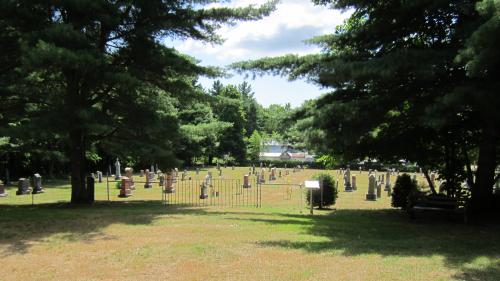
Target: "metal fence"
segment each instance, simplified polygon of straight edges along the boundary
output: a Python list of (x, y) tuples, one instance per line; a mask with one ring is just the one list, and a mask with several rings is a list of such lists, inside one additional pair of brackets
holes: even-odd
[(170, 193), (167, 189), (163, 188), (163, 200), (164, 204), (169, 205), (198, 206), (238, 207), (261, 207), (262, 193), (261, 186), (254, 180), (249, 180), (249, 186), (245, 187), (240, 179), (213, 179), (205, 191), (202, 191), (204, 180), (193, 180), (177, 181), (174, 186), (174, 190)]

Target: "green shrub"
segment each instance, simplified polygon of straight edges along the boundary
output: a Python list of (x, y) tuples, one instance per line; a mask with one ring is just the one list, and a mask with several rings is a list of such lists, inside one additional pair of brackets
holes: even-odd
[(405, 174), (401, 174), (403, 175), (398, 176), (395, 183), (392, 194), (392, 199), (391, 206), (398, 208), (406, 209), (408, 205), (408, 197), (412, 194), (417, 192), (418, 190), (416, 181), (413, 181), (410, 176), (411, 175)]
[[(324, 173), (313, 175), (313, 179), (322, 181), (323, 197), (323, 206), (327, 206), (334, 205), (338, 196), (338, 191), (333, 178), (331, 175)], [(320, 206), (321, 194), (321, 189), (314, 189), (312, 195), (313, 193), (314, 206)], [(310, 192), (308, 189), (306, 197), (308, 204), (310, 204)]]

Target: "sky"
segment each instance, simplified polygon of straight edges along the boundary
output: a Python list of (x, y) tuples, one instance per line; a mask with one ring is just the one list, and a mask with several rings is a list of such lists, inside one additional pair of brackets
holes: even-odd
[[(271, 15), (259, 21), (241, 22), (231, 26), (223, 26), (218, 33), (226, 40), (220, 45), (212, 45), (189, 39), (182, 41), (176, 41), (170, 44), (181, 52), (192, 56), (200, 60), (201, 65), (207, 65), (223, 67), (238, 61), (291, 54), (301, 55), (320, 52), (318, 47), (304, 43), (304, 40), (320, 35), (333, 33), (335, 27), (343, 22), (349, 14), (322, 6), (314, 6), (310, 0), (281, 0), (276, 9)], [(328, 90), (301, 80), (297, 81), (288, 81), (286, 77), (265, 76), (256, 78), (230, 73), (233, 77), (220, 79), (223, 84), (239, 84), (246, 80), (250, 83), (255, 93), (255, 97), (259, 103), (266, 107), (272, 104), (284, 104), (289, 103), (294, 107), (299, 106), (306, 100), (315, 98)], [(266, 0), (234, 0), (224, 5), (233, 7), (262, 3)], [(211, 87), (214, 79), (201, 78), (200, 83), (207, 89)], [(220, 6), (219, 3), (211, 6)]]

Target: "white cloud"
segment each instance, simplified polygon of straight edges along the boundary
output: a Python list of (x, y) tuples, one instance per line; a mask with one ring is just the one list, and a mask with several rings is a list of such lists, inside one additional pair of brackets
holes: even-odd
[[(333, 32), (336, 26), (342, 23), (348, 14), (322, 6), (314, 6), (310, 0), (283, 0), (277, 7), (276, 11), (269, 16), (259, 21), (241, 22), (233, 26), (225, 26), (218, 32), (226, 41), (221, 45), (206, 44), (190, 39), (176, 44), (176, 48), (182, 52), (190, 54), (203, 60), (206, 58), (224, 64), (239, 60), (252, 59), (267, 56), (275, 56), (289, 53), (304, 54), (317, 51), (317, 47), (304, 44), (303, 41), (315, 36)], [(226, 6), (237, 7), (264, 3), (266, 0), (236, 0), (224, 5)], [(214, 8), (222, 4), (213, 4)]]

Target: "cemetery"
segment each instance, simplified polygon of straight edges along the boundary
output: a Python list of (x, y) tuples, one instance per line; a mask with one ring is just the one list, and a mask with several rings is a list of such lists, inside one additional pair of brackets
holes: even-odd
[(0, 1), (0, 280), (404, 280), (500, 280), (500, 50), (500, 0), (450, 1), (197, 0), (112, 1), (108, 0), (16, 1)]

